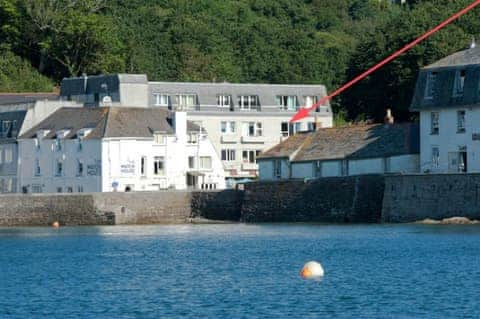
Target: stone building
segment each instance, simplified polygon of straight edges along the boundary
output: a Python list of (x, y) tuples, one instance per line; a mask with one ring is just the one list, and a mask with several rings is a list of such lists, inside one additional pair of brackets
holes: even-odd
[(480, 78), (480, 47), (474, 47), (450, 55), (422, 69), (419, 74), (411, 106), (411, 111), (420, 113), (421, 143), (421, 171), (427, 173), (466, 172), (480, 172), (480, 166)]
[[(307, 118), (298, 123), (289, 124), (290, 119), (300, 107), (312, 105), (328, 93), (324, 85), (284, 85), (260, 84), (202, 83), (148, 82), (145, 75), (109, 75), (65, 79), (62, 83), (61, 95), (63, 99), (70, 99), (83, 102), (90, 106), (102, 106), (104, 97), (111, 95), (111, 104), (140, 106), (172, 110), (180, 106), (187, 111), (188, 120), (193, 121), (206, 130), (224, 166), (226, 178), (231, 181), (248, 178), (254, 178), (258, 175), (257, 155), (262, 151), (269, 148), (297, 132), (311, 130), (315, 127), (332, 127), (333, 115), (329, 104), (320, 107)], [(127, 99), (130, 104), (124, 104)]]
[(222, 164), (205, 132), (191, 122), (187, 122), (186, 113), (182, 111), (170, 112), (165, 110), (148, 108), (108, 107), (94, 108), (62, 108), (23, 134), (19, 138), (19, 189), (26, 193), (85, 192), (136, 191), (152, 191), (164, 189), (185, 189), (189, 188), (212, 189), (221, 189), (225, 187), (225, 178)]
[(391, 124), (358, 125), (321, 129), (314, 132), (300, 133), (289, 138), (263, 153), (259, 157), (260, 180), (276, 180), (302, 178), (313, 178), (385, 173), (416, 173), (419, 169), (419, 129), (418, 124), (413, 123)]

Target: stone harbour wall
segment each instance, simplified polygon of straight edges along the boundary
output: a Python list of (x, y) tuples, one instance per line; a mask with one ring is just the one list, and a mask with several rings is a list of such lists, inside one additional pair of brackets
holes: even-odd
[(384, 177), (380, 175), (366, 175), (360, 176), (325, 178), (306, 181), (261, 182), (245, 184), (244, 202), (242, 207), (241, 220), (247, 222), (296, 222), (373, 223), (381, 221), (381, 214), (384, 186)]
[(385, 190), (382, 213), (382, 222), (389, 223), (401, 223), (419, 221), (427, 218), (440, 220), (446, 218), (461, 216), (474, 220), (480, 220), (480, 174), (440, 174), (438, 175), (407, 175), (387, 176), (385, 180)]
[(232, 190), (227, 191), (205, 192), (171, 191), (155, 192), (111, 193), (79, 194), (46, 194), (24, 195), (0, 195), (0, 226), (45, 226), (50, 225), (55, 221), (59, 221), (61, 225), (73, 226), (84, 225), (154, 224), (188, 223), (195, 218), (206, 218), (214, 220), (226, 220), (239, 221), (243, 192)]

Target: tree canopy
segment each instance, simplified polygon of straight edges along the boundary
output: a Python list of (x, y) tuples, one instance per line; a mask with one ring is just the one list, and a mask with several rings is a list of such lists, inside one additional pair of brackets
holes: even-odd
[[(88, 74), (123, 72), (130, 73), (146, 73), (150, 79), (161, 81), (212, 81), (325, 84), (330, 92), (471, 2), (471, 0), (422, 0), (410, 1), (405, 5), (392, 4), (390, 0), (171, 0), (0, 0), (0, 61), (15, 61), (22, 71), (16, 73), (1, 66), (14, 63), (0, 62), (0, 90), (45, 90), (39, 81), (45, 84), (46, 77), (56, 84), (64, 77)], [(408, 108), (419, 68), (440, 58), (466, 47), (470, 39), (480, 31), (480, 8), (470, 13), (332, 101), (337, 113), (346, 115), (347, 119), (383, 119), (385, 107), (392, 107), (398, 120), (410, 119)]]

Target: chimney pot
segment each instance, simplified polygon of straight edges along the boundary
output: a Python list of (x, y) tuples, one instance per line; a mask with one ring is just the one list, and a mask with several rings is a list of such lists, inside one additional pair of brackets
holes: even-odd
[(384, 119), (385, 123), (385, 124), (390, 125), (394, 124), (394, 117), (392, 116), (392, 112), (390, 108), (389, 107), (386, 111), (386, 115)]

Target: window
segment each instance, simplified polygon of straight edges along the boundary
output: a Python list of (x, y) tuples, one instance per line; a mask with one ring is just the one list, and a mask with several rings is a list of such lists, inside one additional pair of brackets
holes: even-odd
[(259, 109), (259, 101), (258, 96), (254, 95), (245, 95), (243, 96), (238, 96), (238, 104), (241, 110), (255, 110)]
[(457, 111), (457, 133), (465, 133), (466, 129), (465, 124), (465, 113), (467, 113), (463, 110), (459, 110), (461, 111)]
[(161, 134), (154, 134), (154, 140), (155, 144), (164, 145), (166, 144), (166, 136)]
[(282, 122), (281, 125), (281, 135), (284, 137), (288, 137), (289, 135), (289, 123), (287, 122)]
[(83, 149), (83, 144), (82, 139), (83, 138), (79, 137), (77, 139), (77, 152), (81, 152)]
[(223, 107), (228, 108), (230, 107), (232, 103), (231, 102), (231, 96), (229, 95), (217, 95), (217, 106), (219, 107)]
[(62, 187), (57, 187), (57, 193), (62, 193)]
[(165, 170), (164, 165), (165, 167), (164, 158), (165, 157), (155, 157), (154, 160), (154, 174), (157, 175), (165, 175)]
[(55, 141), (55, 150), (58, 152), (62, 150), (62, 146), (61, 141), (58, 137)]
[(38, 152), (41, 148), (40, 141), (38, 137), (34, 139), (35, 148)]
[(161, 106), (168, 107), (169, 105), (169, 96), (165, 94), (157, 93), (153, 93), (154, 98), (154, 102), (155, 106)]
[(211, 169), (212, 167), (212, 158), (209, 156), (201, 156), (200, 159), (200, 168), (203, 169)]
[(83, 186), (82, 185), (78, 185), (77, 189), (78, 193), (83, 193), (84, 191)]
[(195, 157), (193, 156), (189, 156), (188, 159), (188, 165), (189, 169), (195, 169), (196, 167), (195, 163), (196, 165)]
[(77, 176), (83, 176), (84, 172), (84, 165), (82, 160), (77, 160)]
[(463, 96), (464, 91), (464, 87), (466, 74), (466, 70), (457, 70), (456, 72), (454, 86), (453, 96), (455, 97), (459, 97)]
[(427, 79), (425, 91), (425, 99), (433, 99), (436, 87), (436, 85), (438, 74), (437, 72), (431, 72), (427, 74)]
[(236, 151), (233, 149), (225, 149), (221, 150), (221, 160), (224, 161), (235, 161), (236, 159)]
[(11, 121), (5, 120), (6, 121), (2, 121), (2, 136), (5, 137), (7, 136), (9, 131), (10, 131), (11, 123)]
[(278, 96), (276, 97), (277, 101), (277, 104), (281, 110), (294, 111), (296, 111), (298, 108), (297, 101), (297, 97), (295, 96)]
[(4, 163), (9, 163), (13, 162), (13, 150), (9, 148), (5, 149), (5, 158)]
[(14, 120), (12, 123), (12, 130), (16, 130), (17, 128), (17, 120)]
[[(318, 96), (304, 96), (305, 103), (305, 107), (308, 108), (309, 108), (318, 102), (319, 99)], [(318, 106), (315, 112), (320, 112), (320, 106)]]
[(322, 161), (316, 161), (313, 163), (314, 167), (314, 176), (317, 177), (321, 177), (322, 175)]
[(190, 144), (197, 144), (199, 139), (199, 135), (195, 133), (190, 133), (189, 135), (188, 133), (188, 138), (187, 142)]
[(63, 174), (63, 163), (59, 158), (56, 163), (55, 175), (58, 176), (62, 176)]
[(182, 95), (176, 95), (176, 101), (177, 107), (185, 109), (193, 109), (196, 103), (196, 95), (192, 94), (184, 94)]
[(435, 168), (438, 168), (440, 163), (440, 156), (439, 147), (437, 146), (433, 146), (432, 149), (432, 159), (431, 166)]
[(263, 134), (262, 122), (245, 122), (243, 123), (242, 132), (243, 136), (258, 137), (262, 136)]
[(349, 165), (348, 160), (342, 160), (341, 165), (341, 170), (342, 176), (348, 176), (349, 174)]
[(42, 193), (42, 186), (38, 184), (32, 184), (32, 193)]
[(67, 187), (67, 193), (73, 193), (73, 187)]
[(438, 135), (439, 133), (439, 112), (431, 112), (431, 134), (434, 135)]
[(224, 134), (230, 134), (235, 133), (236, 129), (236, 123), (233, 121), (222, 121), (220, 125), (221, 127), (221, 133)]
[(260, 151), (258, 150), (245, 150), (243, 151), (242, 152), (242, 159), (243, 163), (256, 163), (256, 158), (260, 153)]
[(146, 176), (146, 164), (147, 160), (146, 156), (142, 156), (140, 160), (140, 172), (141, 176)]
[(39, 159), (37, 159), (39, 158), (35, 159), (35, 176), (40, 176), (41, 174), (41, 169)]
[(281, 160), (274, 160), (273, 163), (273, 176), (276, 178), (281, 178), (282, 174), (282, 165)]

